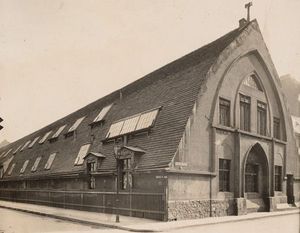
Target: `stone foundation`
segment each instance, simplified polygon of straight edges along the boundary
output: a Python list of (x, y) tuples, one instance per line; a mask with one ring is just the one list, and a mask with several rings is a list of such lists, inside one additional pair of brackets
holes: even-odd
[(192, 219), (210, 217), (225, 216), (234, 214), (234, 202), (233, 198), (228, 200), (199, 200), (177, 201), (169, 201), (168, 206), (168, 221), (187, 219)]

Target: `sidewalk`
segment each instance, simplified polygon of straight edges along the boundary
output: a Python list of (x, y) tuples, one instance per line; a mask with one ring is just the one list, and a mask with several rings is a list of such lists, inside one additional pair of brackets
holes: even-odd
[(273, 212), (266, 212), (252, 213), (247, 215), (239, 216), (211, 217), (211, 218), (187, 220), (168, 222), (163, 222), (147, 219), (124, 216), (120, 216), (120, 223), (115, 223), (115, 215), (100, 213), (67, 209), (38, 205), (4, 201), (0, 201), (0, 207), (10, 209), (41, 215), (74, 222), (97, 226), (101, 226), (118, 229), (135, 232), (154, 232), (165, 231), (173, 229), (185, 228), (197, 226), (215, 224), (231, 222), (251, 220), (252, 219), (273, 217), (280, 215), (287, 215), (300, 213), (299, 208), (293, 208), (289, 210)]

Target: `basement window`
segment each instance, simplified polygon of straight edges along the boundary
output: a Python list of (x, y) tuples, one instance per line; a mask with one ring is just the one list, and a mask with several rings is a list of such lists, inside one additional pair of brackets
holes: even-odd
[(151, 110), (134, 115), (127, 118), (125, 118), (116, 122), (111, 125), (109, 130), (106, 136), (106, 139), (112, 138), (127, 134), (144, 130), (148, 129), (153, 126), (157, 116), (160, 108), (156, 108), (156, 109)]
[(26, 160), (23, 165), (23, 166), (20, 171), (21, 175), (22, 174), (24, 173), (29, 162), (29, 160)]
[(35, 162), (31, 169), (32, 172), (35, 172), (36, 171), (38, 166), (41, 159), (41, 157), (37, 157), (39, 158), (36, 158)]
[(13, 171), (16, 164), (14, 163), (13, 163), (8, 172), (8, 175), (11, 175)]
[(28, 148), (32, 148), (35, 143), (36, 143), (39, 138), (40, 137), (36, 137), (29, 145)]
[(56, 156), (56, 153), (54, 153), (50, 154), (50, 155), (44, 168), (47, 170), (49, 170), (51, 167), (54, 160)]
[(82, 117), (76, 120), (74, 124), (70, 127), (68, 131), (65, 135), (65, 137), (68, 137), (73, 135), (75, 131), (83, 120), (84, 120), (85, 117), (86, 116)]
[(39, 142), (39, 144), (43, 144), (48, 137), (52, 132), (53, 131), (50, 131), (48, 132), (43, 136)]
[(78, 154), (74, 164), (77, 165), (82, 165), (84, 161), (84, 158), (87, 154), (91, 144), (86, 144), (82, 146), (81, 147)]

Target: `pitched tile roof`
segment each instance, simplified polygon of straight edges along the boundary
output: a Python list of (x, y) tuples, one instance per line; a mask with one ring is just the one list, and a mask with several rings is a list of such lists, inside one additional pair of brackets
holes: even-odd
[[(16, 153), (11, 164), (17, 163), (10, 177), (5, 174), (6, 178), (14, 178), (40, 176), (56, 174), (75, 174), (83, 170), (83, 166), (74, 166), (75, 159), (81, 146), (88, 142), (92, 143), (89, 151), (102, 153), (106, 157), (101, 164), (101, 170), (110, 170), (115, 168), (114, 149), (114, 143), (103, 143), (110, 126), (115, 121), (144, 111), (162, 106), (154, 126), (148, 135), (138, 135), (129, 140), (129, 146), (135, 146), (147, 152), (139, 159), (139, 169), (167, 167), (176, 151), (194, 104), (201, 88), (206, 83), (206, 74), (219, 55), (239, 34), (242, 30), (236, 29), (217, 40), (173, 62), (120, 89), (47, 126), (5, 147), (0, 149), (0, 153), (11, 148), (15, 149), (20, 145), (39, 136), (41, 137), (51, 130), (50, 139), (60, 126), (67, 124), (57, 141), (51, 143), (47, 140), (42, 144), (35, 143), (32, 148), (27, 148)], [(114, 104), (105, 117), (105, 122), (100, 126), (91, 128), (89, 124), (95, 119), (101, 109), (113, 103)], [(74, 137), (65, 138), (64, 134), (78, 118), (86, 116), (78, 127)], [(58, 152), (50, 170), (44, 170), (50, 153)], [(36, 172), (31, 172), (31, 168), (38, 156), (42, 157)], [(23, 174), (19, 175), (25, 160), (29, 160), (29, 164)], [(0, 158), (0, 163), (11, 157), (12, 153), (5, 158)], [(120, 91), (123, 95), (120, 100)]]

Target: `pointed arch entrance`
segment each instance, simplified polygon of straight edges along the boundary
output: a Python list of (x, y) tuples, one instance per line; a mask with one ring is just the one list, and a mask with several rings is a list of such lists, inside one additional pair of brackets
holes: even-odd
[(259, 143), (256, 143), (249, 151), (245, 158), (244, 165), (244, 170), (243, 174), (244, 180), (244, 195), (246, 199), (250, 201), (255, 203), (258, 207), (258, 211), (267, 211), (267, 199), (270, 195), (269, 194), (269, 169), (268, 160), (265, 151)]

